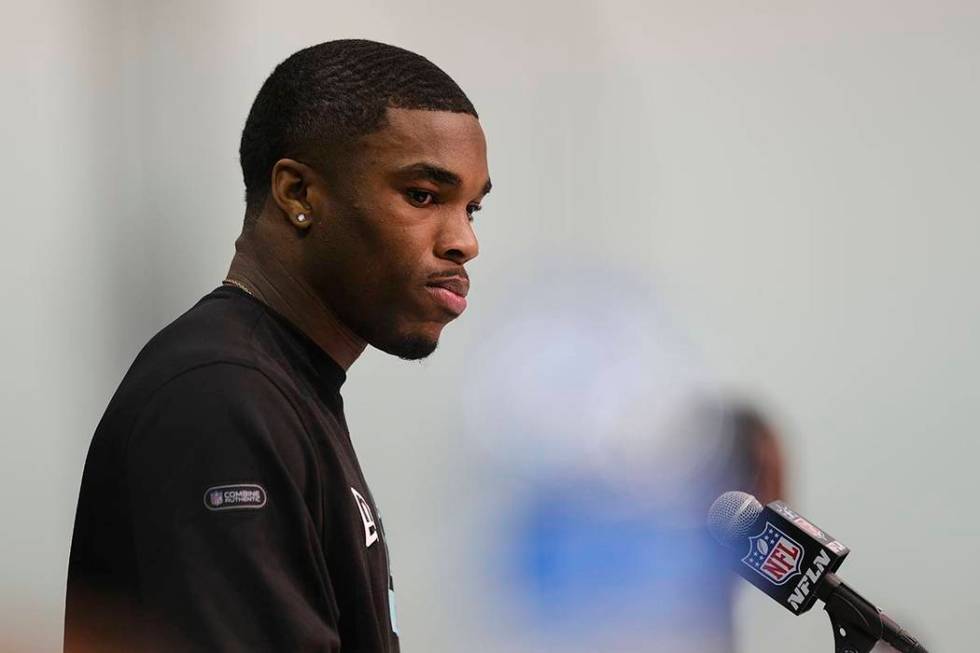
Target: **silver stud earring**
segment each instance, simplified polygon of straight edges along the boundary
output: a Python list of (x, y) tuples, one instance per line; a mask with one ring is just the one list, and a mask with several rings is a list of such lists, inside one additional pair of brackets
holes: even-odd
[(300, 213), (296, 217), (297, 222), (305, 222), (306, 218), (305, 214)]

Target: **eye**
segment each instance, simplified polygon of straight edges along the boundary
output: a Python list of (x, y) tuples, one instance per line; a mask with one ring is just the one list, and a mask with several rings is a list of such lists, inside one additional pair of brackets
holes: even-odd
[(418, 207), (423, 207), (435, 203), (435, 196), (433, 192), (420, 189), (414, 188), (406, 191), (405, 194), (410, 203)]
[(467, 206), (467, 213), (470, 221), (473, 221), (475, 212), (482, 210), (482, 206), (478, 204), (472, 204)]

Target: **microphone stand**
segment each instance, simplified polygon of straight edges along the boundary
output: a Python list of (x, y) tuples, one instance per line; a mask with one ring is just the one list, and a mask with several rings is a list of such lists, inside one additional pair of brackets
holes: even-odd
[(844, 583), (833, 572), (828, 572), (816, 589), (817, 597), (823, 600), (834, 631), (835, 647), (836, 653), (869, 653), (878, 641), (883, 640), (902, 653), (928, 653), (919, 642), (890, 618)]

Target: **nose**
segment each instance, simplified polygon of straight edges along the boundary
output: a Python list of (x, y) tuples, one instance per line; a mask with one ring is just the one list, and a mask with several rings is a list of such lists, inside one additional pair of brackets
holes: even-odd
[(436, 247), (436, 255), (440, 257), (461, 265), (474, 258), (479, 254), (479, 248), (478, 241), (467, 213), (464, 209), (463, 211), (455, 212), (448, 216), (440, 232)]

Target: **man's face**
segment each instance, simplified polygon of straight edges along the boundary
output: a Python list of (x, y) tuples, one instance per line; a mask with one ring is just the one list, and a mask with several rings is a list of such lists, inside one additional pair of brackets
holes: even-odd
[(356, 141), (342, 160), (334, 160), (321, 205), (313, 207), (319, 225), (309, 235), (312, 241), (305, 249), (304, 267), (318, 293), (349, 328), (377, 349), (409, 359), (423, 358), (435, 350), (442, 328), (465, 309), (469, 280), (463, 265), (478, 254), (478, 244), (470, 221), (489, 187), (485, 137), (477, 119), (467, 114), (439, 111), (387, 109), (387, 126)]

